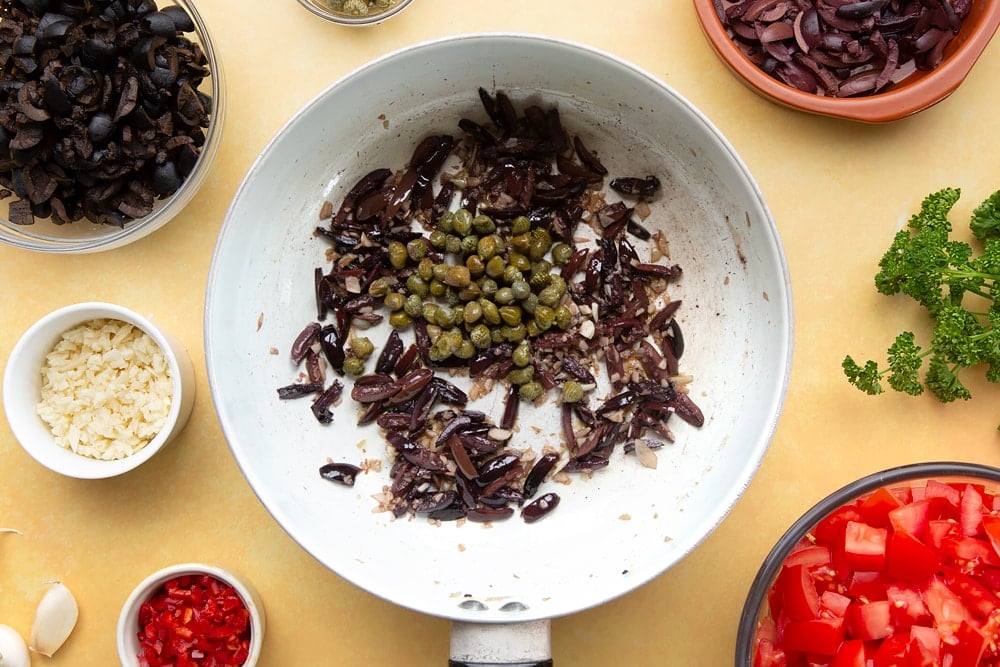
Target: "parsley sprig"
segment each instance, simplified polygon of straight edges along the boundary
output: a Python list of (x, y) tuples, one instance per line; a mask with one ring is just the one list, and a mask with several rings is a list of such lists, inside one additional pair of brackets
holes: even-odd
[(960, 197), (960, 189), (947, 188), (926, 196), (920, 209), (896, 235), (880, 262), (874, 285), (884, 295), (904, 294), (912, 298), (926, 310), (933, 325), (926, 349), (917, 344), (915, 333), (908, 331), (901, 332), (887, 351), (887, 366), (882, 366), (872, 359), (860, 364), (848, 354), (841, 365), (849, 382), (868, 394), (883, 393), (883, 379), (894, 390), (917, 396), (926, 388), (942, 402), (970, 399), (971, 393), (958, 376), (963, 369), (984, 364), (987, 381), (1000, 383), (1000, 222), (1000, 190), (994, 193), (973, 211), (969, 226), (980, 247), (978, 255), (970, 244), (950, 239), (952, 225), (947, 216)]

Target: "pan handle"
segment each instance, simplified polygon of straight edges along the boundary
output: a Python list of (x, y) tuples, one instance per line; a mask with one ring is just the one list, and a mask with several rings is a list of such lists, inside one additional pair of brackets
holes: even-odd
[(552, 667), (550, 632), (550, 622), (546, 619), (538, 621), (493, 624), (458, 622), (452, 623), (449, 667)]

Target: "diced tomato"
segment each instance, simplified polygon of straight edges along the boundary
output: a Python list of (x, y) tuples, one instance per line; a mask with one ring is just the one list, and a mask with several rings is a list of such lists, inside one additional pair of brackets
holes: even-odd
[(949, 484), (932, 479), (928, 481), (925, 487), (925, 498), (943, 498), (956, 508), (960, 505), (961, 495), (960, 491)]
[(885, 527), (889, 525), (888, 515), (893, 510), (902, 506), (901, 500), (888, 489), (883, 487), (875, 491), (862, 501), (858, 507), (858, 511), (867, 524), (878, 527)]
[(784, 568), (780, 575), (778, 584), (782, 592), (782, 610), (793, 620), (807, 620), (819, 617), (820, 600), (808, 568), (803, 563), (789, 568)]
[(985, 515), (981, 518), (984, 531), (995, 553), (1000, 557), (1000, 517), (992, 515)]
[(852, 506), (844, 506), (832, 512), (817, 523), (813, 533), (819, 543), (835, 546), (843, 543), (845, 527), (848, 521), (861, 521), (862, 517), (856, 508)]
[(972, 577), (952, 568), (948, 568), (942, 572), (942, 578), (949, 589), (959, 597), (967, 608), (981, 618), (986, 619), (1000, 610), (1000, 598), (991, 590)]
[(971, 622), (973, 618), (972, 614), (963, 603), (960, 597), (947, 587), (939, 577), (934, 576), (929, 581), (922, 594), (926, 606), (934, 620), (935, 626), (943, 637), (948, 637), (953, 634), (960, 624)]
[(895, 530), (901, 530), (916, 536), (924, 536), (927, 530), (928, 522), (930, 517), (931, 501), (923, 498), (901, 506), (891, 511), (889, 515), (890, 526)]
[(821, 613), (825, 611), (835, 616), (844, 616), (848, 607), (851, 602), (851, 598), (833, 591), (824, 591), (820, 597), (820, 607)]
[(831, 564), (831, 551), (829, 545), (807, 544), (800, 545), (792, 550), (786, 558), (783, 564), (785, 568), (789, 568), (801, 564), (811, 568)]
[(1000, 566), (1000, 560), (990, 544), (986, 540), (954, 534), (949, 534), (942, 539), (939, 549), (943, 559), (960, 567), (969, 568), (974, 568), (979, 565)]
[(887, 570), (889, 577), (907, 582), (920, 582), (937, 572), (941, 565), (941, 560), (936, 551), (908, 532), (898, 530), (893, 532), (889, 540), (887, 550)]
[[(939, 665), (941, 645), (941, 639), (940, 635), (936, 629), (925, 626), (912, 626), (910, 629), (910, 644), (909, 653), (914, 653), (914, 643), (919, 647), (918, 652), (924, 660), (929, 657), (931, 661), (930, 665)], [(915, 663), (923, 667), (924, 661)]]
[(780, 639), (782, 646), (787, 650), (798, 651), (827, 656), (831, 656), (835, 654), (844, 638), (843, 618), (818, 618), (804, 621), (791, 621), (784, 626)]
[(886, 599), (886, 588), (887, 582), (882, 572), (874, 571), (859, 571), (853, 573), (847, 583), (846, 594), (853, 598), (858, 599), (862, 598), (869, 601)]
[(787, 659), (784, 651), (776, 646), (773, 641), (766, 638), (762, 638), (758, 640), (754, 656), (753, 667), (786, 667), (787, 663)]
[(872, 657), (872, 663), (873, 667), (900, 667), (906, 655), (909, 644), (909, 636), (906, 634), (894, 634), (879, 643)]
[(943, 663), (949, 657), (951, 658), (950, 667), (978, 667), (982, 656), (986, 648), (987, 638), (968, 622), (962, 622), (952, 635), (951, 641), (945, 640), (942, 645)]
[(858, 639), (848, 639), (842, 643), (829, 667), (866, 667), (867, 663), (865, 647), (864, 642)]
[(971, 485), (966, 485), (962, 493), (962, 497), (960, 509), (960, 523), (961, 533), (965, 536), (970, 537), (974, 537), (979, 534), (982, 525), (983, 505), (983, 499), (981, 494), (976, 488)]
[(933, 624), (933, 619), (923, 600), (921, 593), (916, 588), (901, 584), (891, 584), (886, 587), (887, 599), (890, 603), (890, 607), (894, 626), (899, 630), (906, 630), (913, 626), (928, 625)]
[(866, 641), (883, 639), (893, 633), (890, 611), (890, 603), (886, 600), (867, 603), (853, 603), (849, 606), (845, 615), (848, 636)]
[(877, 528), (859, 521), (848, 521), (845, 530), (845, 536), (844, 551), (848, 562), (854, 567), (860, 570), (871, 571), (879, 571), (885, 566), (886, 544), (889, 531), (885, 528)]

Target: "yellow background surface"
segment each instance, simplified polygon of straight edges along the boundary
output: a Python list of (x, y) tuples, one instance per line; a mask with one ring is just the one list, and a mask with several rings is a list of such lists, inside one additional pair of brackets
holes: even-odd
[(476, 31), (538, 32), (589, 44), (633, 62), (662, 79), (699, 107), (730, 140), (756, 177), (774, 215), (788, 256), (795, 307), (795, 357), (785, 409), (767, 456), (745, 495), (722, 525), (686, 559), (643, 588), (595, 609), (552, 621), (556, 665), (730, 665), (741, 604), (761, 560), (789, 523), (820, 498), (850, 480), (885, 467), (923, 460), (957, 459), (1000, 465), (1000, 392), (977, 373), (967, 375), (974, 400), (943, 406), (930, 397), (865, 396), (847, 384), (839, 368), (844, 354), (880, 358), (898, 330), (925, 324), (911, 302), (878, 296), (872, 282), (879, 256), (927, 193), (949, 185), (963, 189), (953, 217), (962, 231), (972, 208), (1000, 186), (1000, 43), (990, 46), (964, 85), (945, 102), (906, 120), (873, 127), (803, 114), (769, 103), (740, 84), (714, 56), (687, 1), (521, 0), (419, 0), (391, 21), (371, 28), (346, 28), (323, 22), (291, 0), (200, 0), (198, 5), (220, 50), (227, 78), (229, 109), (220, 156), (202, 191), (178, 218), (145, 240), (110, 252), (79, 256), (47, 256), (0, 246), (0, 358), (4, 361), (21, 333), (48, 311), (78, 300), (108, 300), (136, 309), (168, 328), (190, 349), (198, 375), (198, 396), (191, 419), (181, 437), (141, 469), (115, 480), (81, 481), (63, 478), (40, 467), (21, 450), (5, 422), (0, 423), (0, 525), (22, 529), (23, 536), (0, 535), (0, 620), (27, 635), (43, 582), (61, 579), (76, 593), (81, 609), (78, 627), (53, 660), (34, 656), (33, 665), (86, 667), (116, 664), (115, 627), (120, 607), (134, 585), (160, 566), (189, 561), (212, 562), (245, 573), (262, 595), (269, 619), (261, 667), (340, 665), (445, 665), (450, 624), (399, 608), (339, 579), (296, 545), (261, 506), (236, 466), (217, 422), (205, 374), (202, 325), (205, 286), (217, 232), (240, 181), (264, 144), (300, 106), (338, 78), (374, 57), (431, 38)]

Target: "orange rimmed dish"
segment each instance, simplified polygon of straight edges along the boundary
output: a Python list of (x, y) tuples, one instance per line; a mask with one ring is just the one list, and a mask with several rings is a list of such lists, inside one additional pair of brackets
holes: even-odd
[(694, 0), (695, 9), (704, 34), (718, 55), (734, 74), (754, 91), (775, 102), (800, 111), (863, 122), (880, 123), (902, 119), (930, 107), (947, 98), (962, 84), (985, 49), (1000, 25), (1000, 3), (983, 0), (975, 0), (959, 31), (945, 49), (943, 62), (935, 68), (925, 71), (918, 70), (882, 92), (862, 97), (833, 97), (805, 92), (778, 80), (766, 73), (744, 53), (723, 24), (717, 9), (718, 0)]

